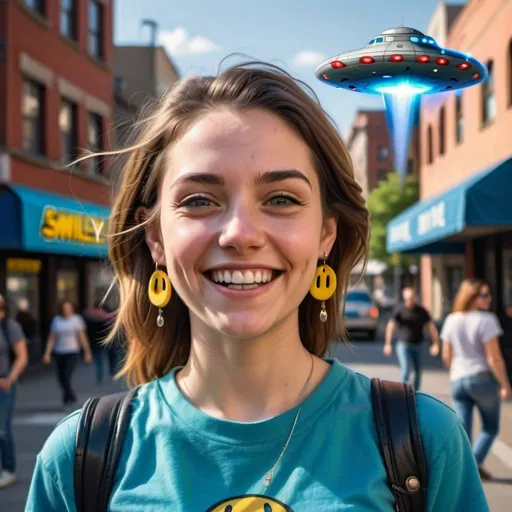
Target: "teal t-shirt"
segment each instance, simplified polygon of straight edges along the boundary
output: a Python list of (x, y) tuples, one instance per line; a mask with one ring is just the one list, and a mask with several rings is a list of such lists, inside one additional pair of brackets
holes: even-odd
[[(380, 454), (372, 410), (369, 378), (352, 371), (337, 361), (330, 361), (331, 368), (324, 379), (304, 402), (290, 443), (268, 489), (264, 492), (264, 476), (275, 463), (290, 432), (297, 410), (293, 409), (271, 419), (252, 423), (239, 423), (210, 417), (190, 404), (180, 392), (175, 380), (175, 369), (160, 379), (142, 386), (135, 401), (130, 425), (124, 442), (108, 510), (119, 512), (141, 511), (232, 512), (276, 512), (393, 511), (393, 497), (387, 485), (385, 469)], [(418, 393), (418, 412), (429, 473), (427, 510), (439, 512), (463, 511), (480, 512), (489, 510), (467, 436), (457, 416), (449, 407), (427, 395)], [(26, 512), (75, 511), (73, 481), (74, 446), (78, 415), (76, 411), (57, 426), (39, 453), (26, 507)]]

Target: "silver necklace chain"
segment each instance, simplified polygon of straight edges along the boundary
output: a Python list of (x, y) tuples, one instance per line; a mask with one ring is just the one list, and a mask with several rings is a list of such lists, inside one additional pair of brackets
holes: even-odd
[[(295, 430), (302, 407), (302, 404), (298, 410), (296, 414), (291, 428), (285, 443), (278, 458), (275, 463), (273, 467), (265, 474), (264, 481), (265, 491), (270, 485), (276, 470), (284, 455), (287, 449)], [(307, 379), (299, 396), (299, 401), (300, 401), (305, 392), (313, 377), (314, 371), (314, 361), (313, 356), (310, 352), (311, 364), (311, 368)], [(183, 378), (182, 377), (181, 383), (190, 399), (192, 396)]]
[[(293, 424), (286, 441), (280, 454), (276, 462), (272, 468), (266, 474), (264, 478), (264, 482), (265, 490), (270, 486), (272, 479), (277, 468), (284, 455), (292, 437), (302, 408), (302, 404), (298, 410), (295, 416)], [(311, 368), (307, 379), (301, 392), (299, 396), (299, 401), (300, 401), (305, 392), (313, 377), (314, 369), (314, 361), (313, 356), (310, 352), (311, 362)]]

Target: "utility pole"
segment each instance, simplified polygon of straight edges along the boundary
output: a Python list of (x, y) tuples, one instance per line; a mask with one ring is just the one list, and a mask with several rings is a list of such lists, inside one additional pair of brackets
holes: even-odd
[(157, 97), (156, 82), (156, 46), (157, 40), (158, 24), (156, 21), (148, 19), (143, 19), (140, 26), (148, 26), (150, 29), (151, 37), (150, 41), (151, 55), (150, 67), (151, 79), (151, 94), (153, 97)]

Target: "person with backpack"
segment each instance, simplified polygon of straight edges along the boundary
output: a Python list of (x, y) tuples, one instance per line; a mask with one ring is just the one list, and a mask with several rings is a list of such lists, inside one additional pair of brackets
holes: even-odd
[(16, 383), (28, 363), (27, 347), (22, 328), (18, 322), (8, 316), (7, 303), (4, 297), (0, 294), (0, 465), (0, 490), (9, 486), (16, 482), (16, 460), (15, 445), (12, 427), (12, 418), (16, 400)]
[(294, 511), (372, 510), (489, 511), (467, 436), (457, 414), (445, 404), (401, 384), (368, 379), (326, 356), (330, 344), (344, 324), (337, 311), (355, 265), (366, 258), (370, 218), (344, 142), (307, 87), (274, 65), (245, 62), (222, 70), (218, 76), (185, 78), (167, 92), (141, 127), (138, 141), (122, 151), (129, 156), (110, 217), (109, 254), (121, 295), (115, 327), (125, 333), (127, 354), (121, 371), (132, 388), (128, 393), (87, 400), (82, 410), (70, 415), (56, 427), (38, 455), (26, 507), (27, 512), (54, 510), (102, 511)]

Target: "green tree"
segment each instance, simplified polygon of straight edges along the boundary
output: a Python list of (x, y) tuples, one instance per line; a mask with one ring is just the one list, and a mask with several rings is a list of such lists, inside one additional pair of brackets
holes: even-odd
[(386, 180), (382, 181), (370, 194), (367, 201), (367, 206), (370, 212), (371, 224), (370, 251), (370, 258), (379, 260), (384, 262), (390, 266), (398, 265), (403, 267), (413, 263), (414, 259), (401, 255), (397, 255), (394, 260), (386, 249), (386, 235), (387, 227), (390, 221), (404, 210), (419, 200), (419, 187), (417, 178), (414, 176), (407, 176), (401, 186), (398, 173), (394, 172), (389, 172)]

